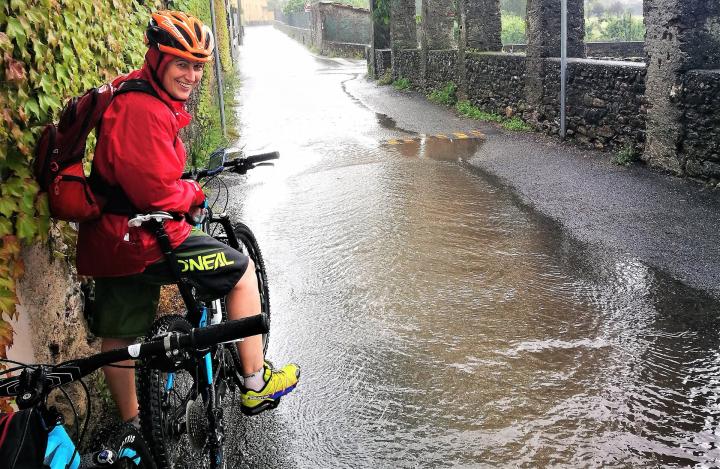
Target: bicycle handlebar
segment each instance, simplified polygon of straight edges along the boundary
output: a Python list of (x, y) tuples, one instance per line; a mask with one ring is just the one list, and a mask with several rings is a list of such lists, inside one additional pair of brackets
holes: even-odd
[(186, 172), (180, 177), (183, 179), (193, 179), (198, 181), (209, 176), (213, 176), (227, 170), (239, 174), (244, 174), (262, 163), (280, 158), (279, 152), (274, 151), (231, 160), (224, 162), (222, 167), (202, 170), (195, 172)]
[[(261, 314), (195, 329), (187, 333), (173, 333), (142, 343), (130, 345), (129, 347), (104, 352), (81, 359), (72, 360), (51, 366), (40, 366), (44, 369), (41, 378), (45, 383), (32, 383), (22, 382), (23, 375), (0, 379), (0, 397), (13, 397), (18, 396), (18, 400), (29, 401), (38, 397), (31, 391), (45, 389), (45, 393), (55, 388), (79, 379), (106, 365), (125, 360), (150, 359), (181, 351), (194, 350), (201, 350), (217, 344), (269, 332), (269, 319), (267, 315)], [(18, 395), (23, 391), (23, 396)]]

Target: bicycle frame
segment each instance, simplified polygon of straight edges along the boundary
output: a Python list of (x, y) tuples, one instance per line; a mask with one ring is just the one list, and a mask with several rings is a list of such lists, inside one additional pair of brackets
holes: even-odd
[[(222, 409), (216, 404), (215, 382), (211, 354), (217, 353), (218, 348), (214, 347), (203, 355), (202, 359), (194, 361), (198, 368), (192, 371), (198, 382), (198, 390), (206, 404), (210, 452), (216, 459), (215, 464), (219, 464), (223, 457), (222, 452), (224, 436), (224, 429), (222, 423)], [(182, 298), (188, 310), (187, 319), (193, 327), (204, 327), (208, 325), (208, 310), (206, 306), (196, 300), (191, 287), (183, 278), (179, 269), (176, 256), (162, 222), (155, 220), (151, 220), (150, 225), (156, 236), (160, 247), (174, 277)], [(201, 225), (206, 231), (210, 223), (221, 223), (228, 237), (228, 241), (237, 242), (229, 217), (225, 213), (218, 216), (212, 216)], [(174, 385), (174, 373), (168, 373), (165, 389), (166, 394), (172, 392)], [(220, 300), (215, 300), (214, 305), (216, 312), (220, 309)]]

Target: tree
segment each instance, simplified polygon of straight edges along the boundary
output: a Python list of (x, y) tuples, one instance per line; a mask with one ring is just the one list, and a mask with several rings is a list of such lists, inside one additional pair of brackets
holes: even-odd
[(624, 13), (625, 9), (624, 4), (620, 1), (615, 1), (607, 8), (607, 12), (616, 16), (620, 16)]
[(502, 11), (524, 18), (526, 16), (527, 0), (501, 0), (500, 3)]
[(597, 17), (601, 17), (605, 15), (606, 10), (604, 5), (598, 1), (591, 1), (586, 7), (586, 11), (589, 11), (591, 16)]

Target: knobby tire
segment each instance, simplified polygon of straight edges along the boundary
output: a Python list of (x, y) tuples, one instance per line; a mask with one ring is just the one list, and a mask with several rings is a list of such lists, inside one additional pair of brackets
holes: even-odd
[[(166, 393), (165, 389), (168, 373), (142, 366), (137, 368), (137, 388), (140, 410), (140, 421), (143, 434), (153, 456), (158, 469), (172, 469), (181, 446), (189, 446), (187, 439), (181, 432), (169, 432), (169, 425), (177, 423), (173, 416), (181, 416), (179, 420), (184, 421), (185, 407), (188, 395), (196, 385), (194, 375), (182, 369), (175, 372), (175, 382), (187, 387), (186, 392), (181, 395), (175, 392)], [(182, 316), (172, 315), (160, 318), (154, 324), (149, 337), (153, 337), (169, 331), (187, 331), (191, 326)]]

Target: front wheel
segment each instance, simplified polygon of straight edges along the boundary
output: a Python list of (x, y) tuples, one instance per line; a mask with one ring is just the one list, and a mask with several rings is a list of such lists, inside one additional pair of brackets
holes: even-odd
[[(227, 244), (246, 255), (252, 260), (255, 266), (255, 273), (258, 285), (261, 307), (261, 312), (270, 318), (270, 304), (268, 283), (264, 260), (256, 239), (250, 228), (246, 225), (240, 222), (231, 223), (227, 221), (223, 223), (219, 221), (212, 221), (208, 228), (208, 233), (215, 238)], [(269, 333), (263, 335), (263, 354), (266, 355), (269, 342)], [(234, 360), (239, 364), (239, 359), (235, 347), (230, 347)], [(226, 224), (231, 225), (233, 236), (228, 236), (225, 229)]]
[[(206, 408), (215, 406), (208, 402), (208, 397), (202, 394), (200, 389), (207, 389), (198, 382), (200, 370), (196, 365), (203, 359), (189, 357), (182, 366), (161, 358), (156, 362), (144, 364), (137, 369), (137, 391), (140, 410), (140, 421), (143, 435), (147, 442), (158, 469), (201, 467), (222, 467), (223, 461), (213, 457), (210, 453), (216, 452), (209, 443), (209, 432), (206, 417)], [(159, 318), (152, 327), (150, 338), (173, 332), (188, 332), (191, 328), (190, 322), (180, 316), (172, 315)], [(216, 448), (221, 454), (223, 448)]]

